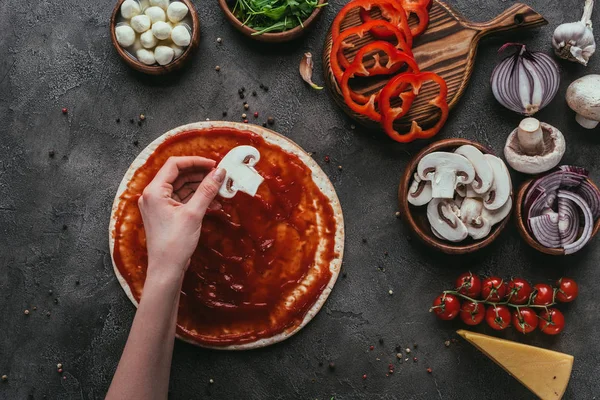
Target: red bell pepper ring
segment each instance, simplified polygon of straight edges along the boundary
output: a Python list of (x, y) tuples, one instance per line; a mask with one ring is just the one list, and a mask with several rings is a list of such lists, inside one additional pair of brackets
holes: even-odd
[[(419, 73), (403, 73), (396, 76), (381, 90), (379, 97), (379, 107), (382, 118), (382, 126), (389, 137), (398, 142), (410, 142), (419, 138), (429, 138), (438, 133), (447, 120), (449, 112), (449, 108), (447, 102), (447, 86), (443, 78), (436, 74), (431, 72), (423, 72)], [(407, 114), (412, 104), (414, 99), (419, 93), (423, 83), (429, 81), (433, 81), (439, 85), (439, 94), (432, 100), (428, 102), (441, 110), (441, 114), (437, 123), (432, 127), (424, 131), (416, 121), (412, 121), (411, 128), (408, 133), (400, 133), (395, 130), (393, 125), (395, 120), (402, 117)], [(399, 90), (405, 87), (410, 84), (413, 88), (409, 91), (403, 91), (399, 95), (403, 102), (401, 106), (393, 108), (391, 105), (391, 100), (398, 95)]]
[[(432, 0), (403, 0), (399, 2), (404, 9), (408, 19), (411, 13), (416, 15), (419, 22), (417, 26), (410, 29), (412, 36), (415, 37), (423, 33), (427, 28), (429, 21), (429, 11), (432, 5)], [(392, 33), (390, 31), (383, 28), (377, 27), (372, 31), (373, 35), (379, 38), (385, 39), (393, 37)], [(359, 12), (360, 17), (363, 22), (365, 22), (373, 20), (369, 12), (363, 8)], [(388, 6), (382, 6), (381, 10), (382, 10)], [(389, 9), (385, 10), (389, 13)]]
[[(356, 76), (364, 77), (390, 74), (396, 72), (406, 64), (411, 71), (418, 72), (418, 66), (413, 58), (406, 53), (395, 48), (391, 43), (384, 41), (378, 41), (367, 44), (360, 49), (352, 63), (346, 70), (343, 75), (340, 84), (340, 88), (346, 104), (349, 108), (358, 114), (365, 116), (377, 122), (381, 122), (381, 115), (375, 108), (375, 104), (379, 99), (379, 92), (372, 94), (369, 96), (361, 95), (351, 90), (349, 86), (349, 80)], [(386, 53), (388, 57), (388, 61), (385, 66), (381, 65), (379, 53), (374, 54), (375, 65), (367, 69), (364, 64), (363, 58), (370, 53), (381, 50)], [(356, 103), (358, 101), (364, 102), (362, 104)]]
[(404, 32), (407, 45), (412, 48), (412, 36), (405, 11), (401, 5), (397, 0), (353, 0), (348, 3), (342, 8), (333, 21), (331, 30), (332, 42), (335, 42), (339, 35), (342, 31), (341, 27), (342, 23), (350, 11), (351, 11), (358, 7), (367, 11), (369, 11), (374, 7), (379, 7), (384, 18)]
[(412, 57), (412, 52), (405, 40), (405, 33), (392, 24), (384, 20), (372, 20), (361, 25), (350, 28), (341, 32), (337, 39), (333, 42), (330, 55), (330, 62), (332, 71), (339, 85), (340, 84), (344, 70), (350, 66), (350, 63), (343, 53), (343, 49), (355, 47), (354, 45), (345, 42), (345, 39), (355, 35), (361, 38), (368, 32), (378, 27), (386, 29), (393, 34), (397, 41), (396, 48), (405, 52)]

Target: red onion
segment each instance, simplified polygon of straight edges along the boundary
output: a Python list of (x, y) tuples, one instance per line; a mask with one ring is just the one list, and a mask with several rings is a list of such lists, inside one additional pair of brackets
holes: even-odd
[(584, 227), (579, 239), (571, 243), (565, 244), (563, 246), (566, 254), (571, 254), (576, 252), (582, 248), (591, 239), (594, 221), (590, 208), (581, 196), (568, 191), (560, 190), (557, 197), (571, 200), (577, 204), (583, 213), (584, 221)]
[(558, 91), (560, 80), (560, 73), (557, 63), (548, 55), (541, 52), (532, 52), (526, 49), (525, 45), (516, 43), (507, 43), (499, 49), (499, 53), (512, 46), (516, 47), (517, 51), (500, 62), (492, 72), (491, 81), (492, 90), (495, 97), (504, 107), (521, 114), (532, 115), (547, 105), (554, 97)]

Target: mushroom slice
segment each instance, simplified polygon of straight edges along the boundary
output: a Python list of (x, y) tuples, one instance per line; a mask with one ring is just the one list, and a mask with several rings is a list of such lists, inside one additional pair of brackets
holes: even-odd
[(475, 177), (475, 170), (469, 160), (462, 155), (445, 152), (434, 152), (426, 155), (421, 159), (418, 165), (417, 170), (418, 175), (422, 180), (431, 181), (432, 187), (432, 197), (450, 199), (454, 198), (454, 192), (458, 184), (468, 184), (472, 182)]
[(236, 147), (229, 151), (221, 161), (217, 167), (225, 169), (226, 173), (225, 179), (219, 191), (219, 195), (225, 198), (233, 198), (239, 190), (246, 193), (251, 196), (255, 196), (260, 185), (264, 179), (253, 167), (260, 159), (260, 154), (257, 149), (251, 146), (244, 145)]
[(446, 240), (453, 242), (458, 242), (463, 240), (469, 235), (466, 227), (459, 217), (460, 211), (457, 205), (450, 199), (438, 199), (434, 198), (429, 203), (427, 209), (427, 216), (432, 230), (436, 236), (440, 236)]
[(517, 128), (511, 132), (507, 139), (504, 149), (505, 158), (511, 167), (516, 170), (528, 174), (536, 174), (547, 171), (555, 167), (560, 161), (565, 151), (566, 147), (564, 136), (560, 131), (553, 126), (539, 121), (534, 118), (526, 118), (522, 120)]
[(463, 145), (456, 149), (455, 153), (463, 156), (471, 162), (475, 170), (476, 174), (471, 186), (475, 193), (482, 194), (489, 190), (493, 182), (493, 172), (490, 166), (484, 157), (482, 152), (472, 145)]
[(469, 236), (476, 240), (486, 238), (489, 234), (492, 227), (503, 220), (509, 215), (512, 208), (512, 201), (509, 199), (503, 206), (496, 210), (489, 210), (484, 207), (482, 202), (478, 199), (465, 199), (461, 208), (461, 218), (467, 228)]
[(494, 180), (491, 188), (486, 194), (484, 198), (484, 207), (490, 210), (495, 210), (503, 206), (509, 198), (512, 187), (510, 176), (507, 168), (502, 160), (495, 156), (486, 153), (485, 157), (494, 172)]
[(414, 175), (414, 179), (409, 189), (407, 196), (408, 202), (416, 206), (420, 206), (428, 203), (432, 198), (432, 189), (430, 181), (425, 181), (420, 178), (416, 172)]
[(472, 184), (465, 185), (461, 184), (458, 184), (456, 188), (456, 192), (459, 196), (467, 198), (473, 198), (480, 197), (484, 196), (484, 194), (480, 194), (475, 192), (472, 187)]
[(594, 74), (590, 74), (582, 77), (572, 82), (568, 88), (566, 94), (566, 99), (570, 108), (576, 112), (576, 121), (583, 127), (587, 129), (594, 129), (598, 124), (600, 120), (600, 75)]

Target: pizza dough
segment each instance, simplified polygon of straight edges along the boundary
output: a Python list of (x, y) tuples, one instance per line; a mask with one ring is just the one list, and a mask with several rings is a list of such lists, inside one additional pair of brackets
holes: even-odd
[[(236, 145), (251, 144), (259, 147), (262, 157), (256, 168), (266, 178), (255, 199), (263, 203), (273, 214), (255, 214), (255, 210), (261, 203), (247, 205), (252, 198), (241, 192), (234, 199), (221, 199), (225, 215), (207, 215), (199, 244), (184, 280), (178, 318), (177, 336), (181, 339), (203, 347), (232, 350), (253, 349), (279, 342), (295, 334), (313, 318), (325, 302), (339, 274), (343, 253), (344, 232), (342, 212), (337, 196), (327, 177), (312, 158), (289, 139), (261, 127), (239, 123), (211, 121), (187, 125), (172, 130), (157, 139), (141, 152), (125, 175), (118, 189), (113, 206), (109, 229), (111, 254), (115, 273), (121, 285), (132, 302), (137, 305), (145, 277), (145, 243), (145, 236), (137, 208), (137, 197), (169, 155), (204, 155), (218, 160)], [(238, 235), (231, 225), (252, 231), (252, 224), (243, 225), (247, 219), (262, 216), (277, 215), (264, 226), (273, 226), (272, 239), (264, 240), (259, 247), (245, 236), (231, 238), (231, 242), (243, 244), (223, 250), (228, 238), (218, 236), (222, 233)], [(260, 251), (266, 251), (262, 256), (247, 264), (248, 255)], [(225, 229), (218, 228), (220, 219), (226, 221)], [(265, 236), (263, 224), (258, 224), (257, 228)], [(240, 247), (242, 254), (229, 254)], [(245, 288), (237, 282), (238, 278), (249, 287)], [(260, 301), (263, 294), (268, 301)], [(199, 323), (198, 318), (210, 322)]]

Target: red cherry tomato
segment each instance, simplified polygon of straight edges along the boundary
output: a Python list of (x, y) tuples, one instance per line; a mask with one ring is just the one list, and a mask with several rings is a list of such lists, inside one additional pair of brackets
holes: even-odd
[(556, 282), (556, 286), (558, 290), (556, 294), (556, 299), (560, 302), (570, 302), (574, 300), (578, 295), (578, 285), (574, 280), (569, 278), (563, 277)]
[(550, 335), (555, 335), (560, 333), (564, 328), (565, 322), (564, 315), (558, 310), (554, 308), (550, 308), (550, 309), (542, 311), (540, 314), (539, 329), (544, 333)]
[(460, 293), (467, 296), (475, 299), (479, 298), (481, 291), (481, 280), (478, 275), (474, 275), (470, 272), (467, 272), (460, 275), (457, 279), (455, 283), (456, 290)]
[(460, 317), (463, 322), (468, 325), (473, 326), (477, 325), (481, 323), (485, 317), (485, 306), (480, 303), (468, 301), (465, 301), (461, 307), (460, 313)]
[(529, 333), (533, 331), (537, 328), (538, 324), (538, 317), (534, 310), (528, 307), (524, 307), (513, 311), (512, 316), (512, 324), (515, 328), (518, 331), (525, 334)]
[(532, 291), (531, 285), (525, 280), (520, 278), (514, 278), (508, 283), (507, 293), (507, 297), (509, 302), (513, 304), (518, 304), (518, 305), (527, 303), (530, 295)]
[(443, 294), (435, 298), (432, 309), (431, 310), (435, 313), (437, 317), (443, 320), (451, 320), (455, 318), (459, 314), (460, 310), (460, 300), (455, 296), (451, 294)]
[(496, 330), (503, 330), (510, 326), (511, 319), (511, 315), (510, 311), (508, 307), (504, 305), (497, 305), (495, 306), (491, 306), (487, 308), (485, 318), (489, 326)]
[(536, 284), (533, 288), (532, 303), (536, 305), (550, 305), (553, 301), (553, 289), (550, 285), (546, 284)]
[(490, 277), (483, 280), (482, 285), (481, 295), (482, 299), (489, 300), (487, 301), (497, 302), (504, 298), (506, 294), (506, 286), (501, 278), (497, 277)]

